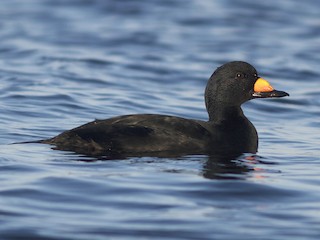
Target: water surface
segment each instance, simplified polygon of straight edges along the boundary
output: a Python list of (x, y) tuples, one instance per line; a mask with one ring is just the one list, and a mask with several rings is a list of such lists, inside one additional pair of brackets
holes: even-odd
[[(5, 0), (0, 2), (0, 134), (0, 239), (257, 239), (320, 239), (320, 157), (320, 121), (319, 57), (320, 33), (319, 2), (315, 0), (254, 2), (247, 0), (239, 1), (179, 0), (151, 1), (81, 0), (77, 1), (31, 0)], [(258, 155), (247, 155), (231, 158), (198, 155), (175, 158), (130, 158), (123, 160), (101, 161), (69, 152), (55, 151), (48, 146), (38, 144), (10, 145), (10, 143), (52, 137), (63, 131), (93, 120), (134, 113), (148, 113), (167, 114), (204, 120), (208, 118), (204, 107), (203, 93), (207, 80), (216, 67), (231, 60), (243, 60), (252, 63), (264, 78), (268, 79), (274, 87), (290, 93), (290, 98), (255, 100), (245, 104), (244, 111), (257, 128), (260, 141)]]

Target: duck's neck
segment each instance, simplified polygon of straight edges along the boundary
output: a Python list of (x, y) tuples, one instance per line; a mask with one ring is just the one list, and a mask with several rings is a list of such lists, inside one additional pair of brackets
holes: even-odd
[(247, 118), (244, 115), (242, 110), (240, 106), (239, 106), (219, 107), (219, 104), (218, 104), (208, 109), (209, 117), (209, 122), (217, 123), (219, 124), (220, 123), (234, 121), (237, 119), (242, 118)]

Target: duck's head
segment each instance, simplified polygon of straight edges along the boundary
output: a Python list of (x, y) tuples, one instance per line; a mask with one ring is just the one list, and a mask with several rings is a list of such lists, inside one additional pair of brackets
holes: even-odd
[(261, 78), (254, 67), (248, 63), (240, 61), (234, 61), (225, 64), (218, 68), (216, 70), (211, 76), (208, 82), (205, 92), (205, 101), (208, 112), (214, 108), (221, 107), (221, 108), (228, 107), (240, 107), (245, 102), (254, 98), (271, 98), (289, 96), (289, 94), (285, 92), (276, 90), (265, 80)]

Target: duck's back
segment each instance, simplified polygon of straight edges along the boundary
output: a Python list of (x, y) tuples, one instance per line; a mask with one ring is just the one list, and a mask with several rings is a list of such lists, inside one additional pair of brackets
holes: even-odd
[(139, 115), (129, 115), (112, 118), (104, 120), (97, 120), (73, 129), (62, 133), (54, 138), (43, 141), (43, 142), (55, 145), (57, 149), (74, 151), (80, 153), (91, 155), (109, 155), (107, 154), (133, 155), (149, 153), (149, 154), (166, 153), (174, 155), (203, 153), (207, 152), (211, 137), (211, 133), (203, 126), (205, 122), (164, 115), (141, 114)]

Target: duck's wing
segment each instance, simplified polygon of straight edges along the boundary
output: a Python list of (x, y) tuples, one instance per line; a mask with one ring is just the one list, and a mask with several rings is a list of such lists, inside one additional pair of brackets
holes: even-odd
[(56, 149), (65, 150), (69, 150), (89, 155), (96, 154), (108, 154), (112, 153), (127, 154), (133, 154), (169, 152), (185, 154), (192, 153), (204, 153), (209, 141), (210, 135), (209, 131), (196, 121), (172, 116), (145, 114), (143, 115), (129, 115), (112, 118), (104, 120), (97, 120), (65, 132), (51, 139), (46, 142), (56, 146)]

